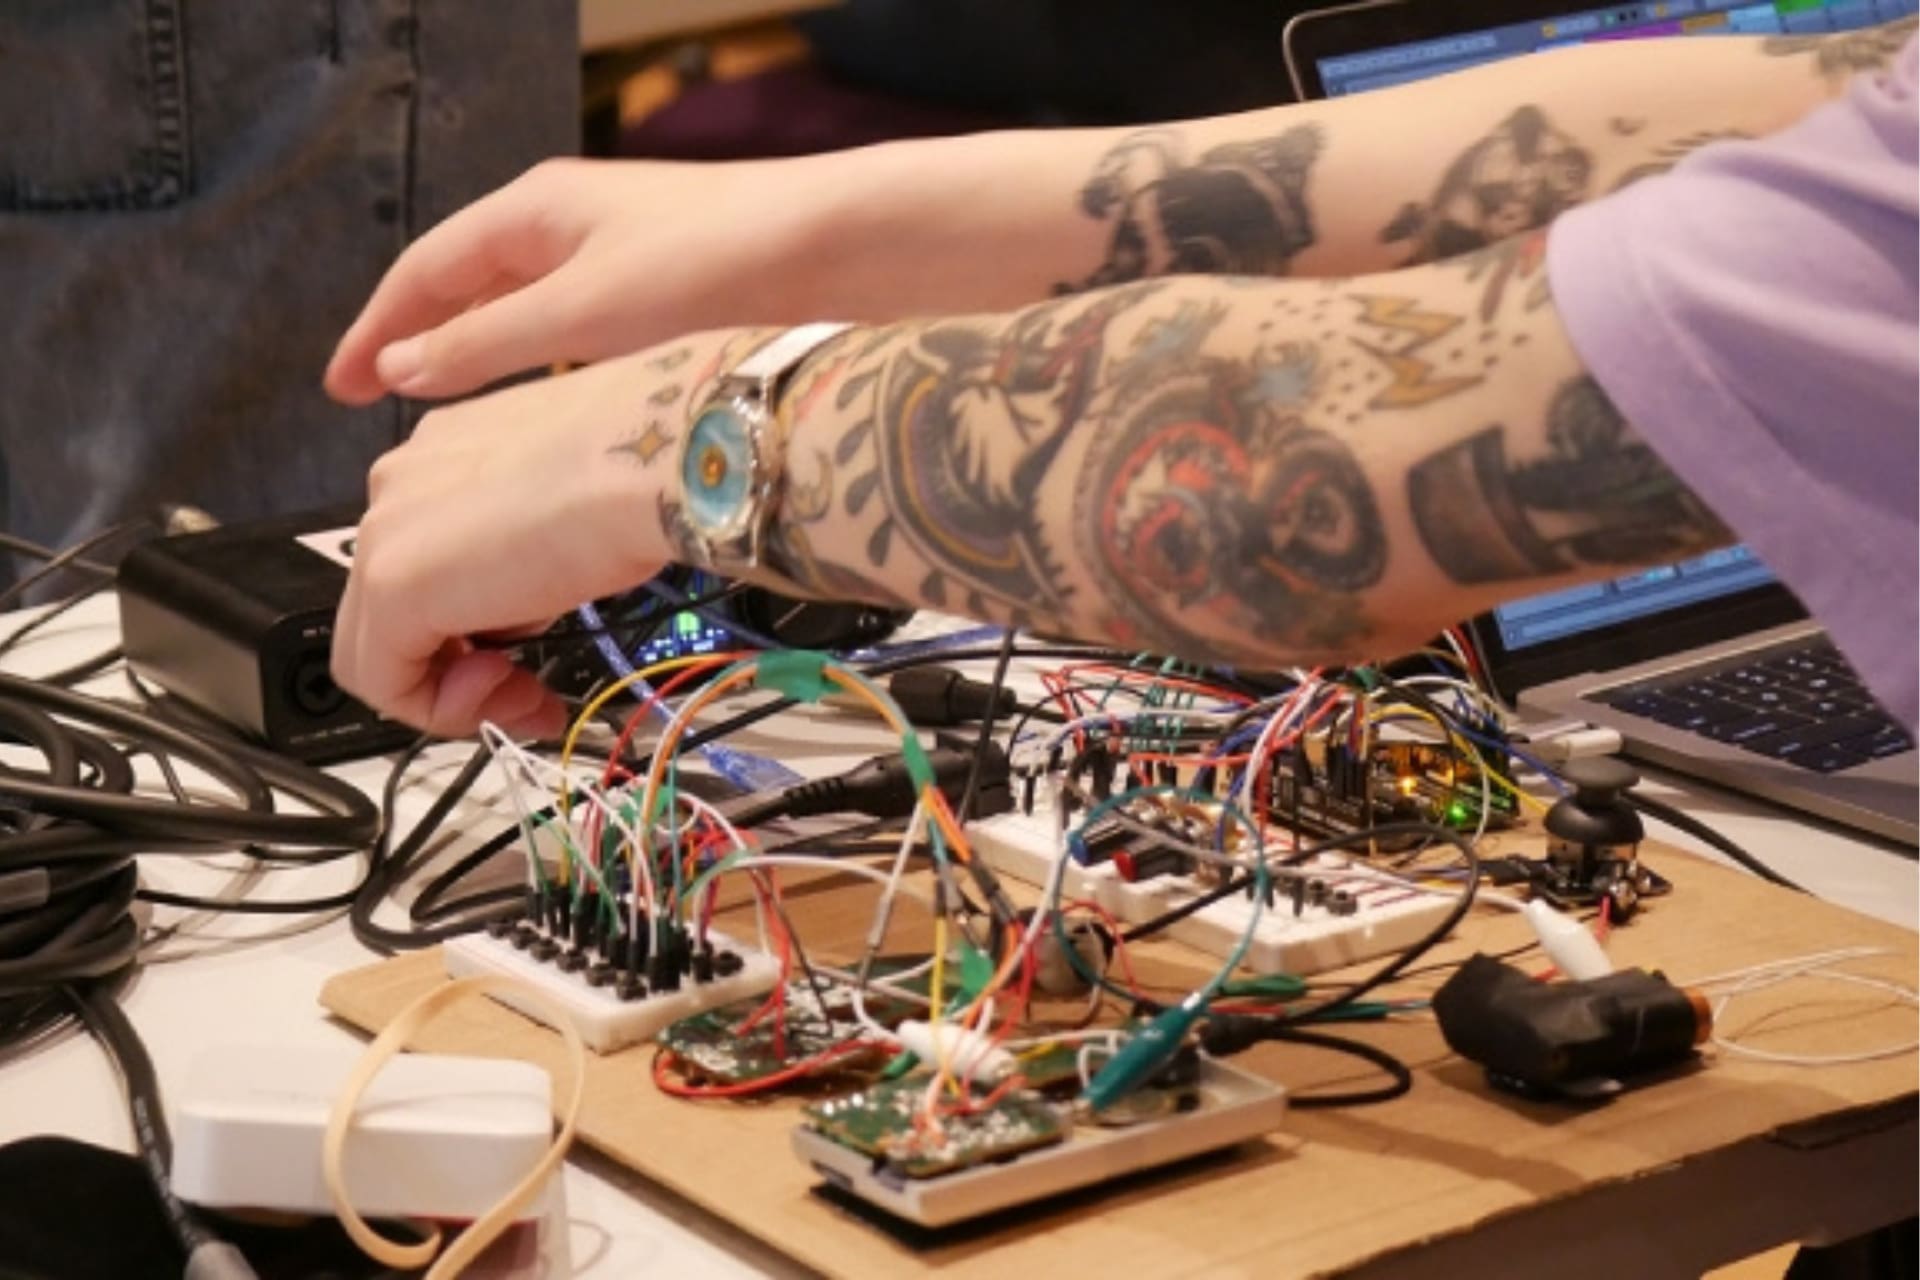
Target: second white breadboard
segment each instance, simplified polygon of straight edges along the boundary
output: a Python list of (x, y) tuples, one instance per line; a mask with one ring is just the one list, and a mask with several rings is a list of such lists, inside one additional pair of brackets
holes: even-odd
[[(1452, 908), (1453, 899), (1414, 889), (1368, 873), (1343, 870), (1339, 865), (1309, 865), (1297, 869), (1351, 895), (1353, 912), (1339, 915), (1324, 905), (1307, 904), (1296, 913), (1292, 900), (1281, 894), (1260, 916), (1244, 965), (1255, 972), (1312, 975), (1400, 951), (1428, 934)], [(1123, 924), (1145, 923), (1206, 893), (1209, 887), (1189, 876), (1161, 876), (1130, 883), (1122, 877), (1112, 861), (1083, 866), (1069, 862), (1064, 875), (1062, 901), (1091, 900)], [(1015, 812), (971, 823), (966, 831), (975, 852), (1000, 874), (1043, 887), (1060, 852), (1055, 818), (1051, 810), (1039, 809), (1032, 816)], [(1225, 960), (1245, 934), (1254, 905), (1243, 893), (1214, 902), (1168, 927), (1165, 935)]]
[[(593, 986), (583, 972), (566, 972), (550, 961), (540, 960), (506, 940), (483, 932), (456, 937), (443, 944), (443, 963), (449, 976), (506, 975), (527, 981), (567, 1010), (586, 1044), (597, 1053), (608, 1054), (630, 1045), (648, 1041), (672, 1023), (716, 1007), (765, 993), (779, 980), (779, 963), (769, 953), (741, 944), (715, 931), (709, 935), (715, 951), (733, 951), (743, 961), (738, 971), (699, 983), (685, 977), (676, 990), (624, 999), (612, 985)], [(489, 997), (537, 1021), (552, 1025), (547, 1008), (503, 990)]]

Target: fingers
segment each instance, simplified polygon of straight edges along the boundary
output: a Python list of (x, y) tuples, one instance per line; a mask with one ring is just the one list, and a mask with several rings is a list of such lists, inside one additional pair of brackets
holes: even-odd
[(574, 306), (567, 272), (558, 271), (532, 284), (446, 321), (437, 327), (387, 345), (375, 357), (375, 374), (386, 391), (417, 398), (440, 398), (468, 392), (506, 375), (567, 357), (567, 331), (561, 320)]
[[(516, 286), (547, 276), (574, 252), (584, 231), (554, 215), (562, 205), (554, 180), (541, 177), (543, 169), (467, 207), (433, 229), (402, 253), (341, 341), (325, 373), (325, 388), (337, 399), (350, 404), (370, 403), (394, 388), (378, 367), (381, 353), (394, 344), (438, 328), (491, 296), (519, 297)], [(520, 364), (494, 370), (469, 386), (527, 366)], [(524, 312), (505, 329), (524, 333), (527, 318)], [(473, 312), (478, 316), (501, 304), (497, 302)]]
[(444, 737), (472, 736), (483, 722), (492, 722), (513, 738), (555, 737), (566, 725), (565, 707), (529, 672), (514, 665), (504, 654), (479, 650), (453, 659), (440, 671), (427, 730)]
[(440, 656), (446, 639), (417, 626), (410, 618), (393, 619), (376, 634), (368, 610), (363, 575), (357, 570), (350, 577), (333, 632), (332, 677), (341, 688), (382, 714), (430, 732), (434, 698), (433, 662)]
[(397, 661), (384, 639), (379, 647), (369, 648), (344, 608), (335, 655), (336, 680), (340, 685), (391, 717), (442, 738), (474, 737), (483, 722), (492, 722), (511, 737), (522, 739), (553, 738), (565, 730), (568, 718), (564, 704), (531, 673), (514, 665), (508, 655), (493, 651), (470, 651), (460, 642), (436, 645), (425, 660)]

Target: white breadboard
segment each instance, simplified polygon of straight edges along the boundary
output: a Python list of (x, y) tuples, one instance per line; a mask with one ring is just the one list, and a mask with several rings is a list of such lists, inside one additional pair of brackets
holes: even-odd
[[(779, 979), (779, 964), (773, 956), (713, 932), (708, 935), (716, 951), (732, 950), (744, 961), (738, 972), (701, 983), (685, 977), (677, 990), (624, 1000), (612, 986), (591, 986), (583, 972), (565, 972), (550, 961), (542, 961), (504, 939), (480, 932), (456, 937), (443, 944), (444, 965), (449, 976), (503, 975), (525, 980), (566, 1009), (588, 1047), (603, 1055), (651, 1039), (672, 1023), (713, 1008), (770, 991)], [(489, 997), (537, 1021), (553, 1025), (548, 1009), (504, 990)]]
[[(1297, 868), (1351, 894), (1356, 910), (1342, 916), (1322, 905), (1306, 905), (1296, 914), (1294, 904), (1282, 894), (1260, 916), (1244, 966), (1260, 974), (1280, 973), (1308, 976), (1400, 951), (1428, 934), (1454, 905), (1451, 898), (1427, 893), (1328, 863)], [(1083, 867), (1070, 861), (1064, 874), (1062, 901), (1090, 900), (1124, 924), (1141, 924), (1204, 894), (1209, 887), (1189, 876), (1164, 876), (1128, 883), (1110, 860)], [(1032, 816), (1015, 812), (971, 823), (966, 830), (974, 851), (1000, 874), (1043, 887), (1060, 852), (1055, 815), (1042, 801)], [(1245, 934), (1254, 903), (1243, 894), (1212, 903), (1169, 927), (1165, 935), (1225, 960)]]

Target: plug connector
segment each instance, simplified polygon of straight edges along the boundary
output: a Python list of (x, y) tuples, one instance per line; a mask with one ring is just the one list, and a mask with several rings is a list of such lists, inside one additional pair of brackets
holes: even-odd
[[(918, 802), (918, 790), (900, 753), (875, 757), (842, 774), (805, 782), (778, 792), (749, 796), (721, 805), (719, 810), (737, 826), (748, 827), (778, 818), (796, 818), (838, 814), (859, 814), (876, 819), (901, 819), (910, 815)], [(983, 763), (973, 815), (990, 816), (1011, 810), (1011, 768), (1005, 752), (996, 744), (989, 744)], [(972, 748), (943, 743), (926, 753), (938, 786), (951, 804), (957, 805), (972, 766)]]
[(925, 666), (899, 671), (890, 678), (887, 690), (912, 724), (927, 728), (951, 727), (1014, 714), (1018, 709), (1018, 700), (1013, 691), (1003, 687), (998, 692), (987, 682), (969, 677), (949, 666)]

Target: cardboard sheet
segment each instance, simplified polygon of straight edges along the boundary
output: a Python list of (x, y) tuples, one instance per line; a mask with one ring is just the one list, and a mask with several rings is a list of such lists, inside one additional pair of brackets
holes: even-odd
[[(1356, 1034), (1401, 1056), (1416, 1070), (1413, 1093), (1386, 1106), (1293, 1114), (1281, 1133), (1241, 1151), (936, 1236), (910, 1238), (862, 1221), (814, 1193), (818, 1179), (788, 1152), (798, 1102), (686, 1102), (660, 1095), (651, 1083), (651, 1048), (641, 1047), (590, 1063), (583, 1140), (824, 1274), (859, 1276), (1125, 1275), (1130, 1280), (1152, 1277), (1340, 1275), (1368, 1259), (1792, 1128), (1800, 1141), (1910, 1123), (1917, 1089), (1915, 1056), (1813, 1071), (1708, 1054), (1699, 1065), (1591, 1109), (1526, 1103), (1489, 1091), (1478, 1069), (1450, 1056), (1430, 1020), (1357, 1027)], [(1658, 967), (1677, 981), (1844, 946), (1887, 947), (1892, 955), (1854, 963), (1851, 970), (1913, 982), (1916, 935), (1648, 843), (1642, 856), (1676, 883), (1675, 895), (1649, 905), (1609, 942), (1616, 965)], [(1915, 1011), (1874, 991), (1805, 981), (1741, 999), (1723, 1026), (1777, 1052), (1840, 1053), (1913, 1038)], [(564, 1070), (557, 1036), (488, 1001), (475, 1001), (450, 1012), (422, 1036), (419, 1049), (524, 1058)], [(425, 951), (340, 975), (326, 985), (321, 1002), (345, 1021), (371, 1031), (442, 976), (437, 953)], [(843, 959), (854, 956), (873, 902), (870, 886), (791, 893), (789, 905), (808, 948)], [(1369, 1084), (1360, 1063), (1303, 1047), (1267, 1046), (1236, 1059), (1299, 1093)], [(1518, 946), (1532, 937), (1518, 916), (1481, 910), (1430, 962)], [(1144, 982), (1192, 983), (1211, 968), (1206, 959), (1170, 943), (1140, 947)]]

